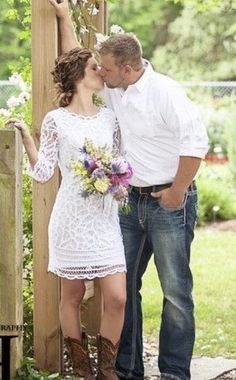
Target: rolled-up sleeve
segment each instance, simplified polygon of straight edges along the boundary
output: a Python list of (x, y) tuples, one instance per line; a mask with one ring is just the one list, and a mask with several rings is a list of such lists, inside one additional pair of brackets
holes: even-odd
[(32, 167), (28, 161), (27, 166), (27, 173), (34, 179), (39, 182), (45, 182), (49, 180), (53, 175), (56, 167), (58, 163), (58, 151), (59, 147), (58, 134), (57, 126), (54, 120), (50, 114), (47, 114), (44, 119), (42, 124), (40, 140), (40, 145), (38, 155), (38, 160), (36, 164)]
[(208, 138), (205, 126), (203, 125), (198, 108), (187, 96), (184, 90), (176, 82), (176, 85), (166, 90), (162, 99), (162, 115), (166, 125), (174, 134), (179, 144), (179, 156), (189, 156), (201, 158), (204, 158), (209, 149)]

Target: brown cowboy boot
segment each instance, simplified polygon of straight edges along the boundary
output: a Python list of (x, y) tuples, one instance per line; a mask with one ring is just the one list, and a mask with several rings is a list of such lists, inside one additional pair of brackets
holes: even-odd
[(110, 340), (98, 334), (97, 337), (98, 362), (98, 369), (97, 380), (119, 380), (118, 376), (116, 375), (115, 368), (116, 359), (119, 345), (118, 341), (114, 346), (113, 344)]
[(87, 336), (85, 332), (82, 332), (82, 337), (80, 341), (77, 339), (72, 338), (68, 337), (64, 339), (67, 348), (72, 362), (73, 372), (74, 374), (84, 378), (86, 380), (95, 380), (95, 375), (94, 377), (93, 371), (91, 367), (88, 348), (88, 340)]

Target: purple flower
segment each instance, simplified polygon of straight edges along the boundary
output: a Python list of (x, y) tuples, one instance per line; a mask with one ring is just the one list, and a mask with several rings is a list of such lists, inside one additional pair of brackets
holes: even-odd
[(98, 168), (98, 166), (95, 160), (93, 159), (85, 159), (84, 162), (85, 167), (90, 170), (93, 171), (97, 168)]
[(124, 158), (120, 156), (115, 158), (111, 161), (112, 174), (122, 174), (126, 173), (127, 170), (129, 165), (124, 159)]
[(105, 173), (103, 169), (99, 168), (97, 168), (92, 172), (92, 176), (99, 178), (101, 178), (105, 177)]
[(125, 175), (126, 179), (130, 179), (133, 175), (133, 170), (130, 164), (128, 162), (128, 167), (126, 172)]

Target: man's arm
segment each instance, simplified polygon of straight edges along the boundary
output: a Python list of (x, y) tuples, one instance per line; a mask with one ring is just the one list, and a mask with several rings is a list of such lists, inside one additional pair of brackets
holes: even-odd
[(74, 29), (73, 24), (70, 18), (68, 0), (61, 0), (59, 4), (56, 0), (49, 0), (50, 4), (54, 7), (56, 14), (59, 19), (59, 26), (61, 38), (61, 47), (62, 53), (65, 53), (80, 45), (77, 39)]

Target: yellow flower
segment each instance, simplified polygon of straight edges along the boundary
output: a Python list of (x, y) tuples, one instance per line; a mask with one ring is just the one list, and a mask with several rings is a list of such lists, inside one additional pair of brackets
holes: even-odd
[(84, 177), (88, 174), (88, 172), (86, 168), (84, 168), (84, 166), (82, 162), (77, 162), (79, 163), (72, 163), (72, 168), (74, 171), (76, 175)]
[(83, 186), (85, 190), (91, 190), (93, 189), (93, 185), (94, 179), (88, 178), (84, 178), (81, 180), (82, 186)]
[(97, 179), (94, 184), (94, 186), (96, 189), (98, 191), (103, 194), (108, 190), (109, 184), (109, 179), (107, 178), (103, 178), (101, 179)]

